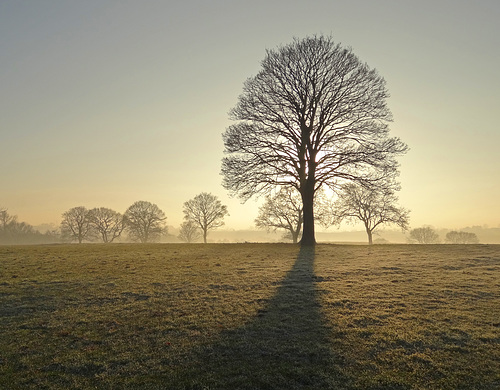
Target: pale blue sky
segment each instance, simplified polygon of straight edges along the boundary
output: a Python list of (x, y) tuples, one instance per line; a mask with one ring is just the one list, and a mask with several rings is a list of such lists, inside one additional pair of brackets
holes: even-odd
[(251, 228), (258, 208), (253, 200), (242, 206), (221, 187), (220, 166), (223, 148), (221, 135), (230, 123), (226, 114), (235, 104), (245, 79), (257, 73), (266, 48), (288, 43), (295, 37), (324, 33), (347, 46), (385, 78), (391, 95), (388, 103), (394, 114), (392, 134), (403, 139), (412, 149), (401, 160), (401, 204), (411, 210), (411, 227), (429, 224), (438, 227), (459, 228), (472, 225), (500, 225), (500, 152), (500, 128), (497, 114), (500, 101), (500, 2), (496, 1), (250, 1), (105, 1), (1, 0), (0, 5), (0, 205), (30, 224), (58, 223), (63, 212), (74, 206), (109, 207), (122, 212), (136, 200), (152, 201), (165, 211), (170, 225), (178, 226), (182, 220), (182, 203), (203, 191), (212, 192), (228, 205), (231, 216), (226, 219), (227, 228)]

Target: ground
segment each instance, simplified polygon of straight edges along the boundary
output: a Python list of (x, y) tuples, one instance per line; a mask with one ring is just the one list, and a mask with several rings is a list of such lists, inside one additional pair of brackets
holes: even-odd
[(86, 245), (0, 246), (0, 389), (11, 389), (431, 389), (500, 389), (500, 245), (378, 245), (372, 246), (318, 245), (313, 249), (303, 249), (291, 244), (90, 244)]

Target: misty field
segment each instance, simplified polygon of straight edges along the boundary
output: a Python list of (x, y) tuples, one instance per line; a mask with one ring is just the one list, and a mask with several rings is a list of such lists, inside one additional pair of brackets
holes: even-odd
[(303, 249), (291, 244), (127, 244), (96, 245), (0, 246), (0, 389), (391, 389), (500, 389), (500, 245), (383, 245), (377, 246), (317, 245), (315, 249)]

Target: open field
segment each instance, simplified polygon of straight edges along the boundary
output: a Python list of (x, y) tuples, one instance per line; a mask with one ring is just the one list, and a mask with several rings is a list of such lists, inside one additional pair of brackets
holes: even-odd
[(390, 389), (500, 389), (500, 245), (386, 245), (376, 246), (318, 245), (315, 249), (301, 250), (292, 244), (132, 244), (88, 245), (22, 246), (0, 246), (0, 389)]

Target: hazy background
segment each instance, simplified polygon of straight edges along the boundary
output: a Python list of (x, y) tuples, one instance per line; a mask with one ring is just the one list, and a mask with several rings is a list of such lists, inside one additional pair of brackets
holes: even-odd
[(0, 0), (0, 205), (29, 224), (59, 223), (61, 214), (74, 206), (108, 207), (122, 213), (137, 199), (156, 203), (168, 215), (167, 225), (178, 226), (182, 221), (182, 203), (203, 191), (215, 193), (230, 210), (225, 224), (228, 229), (251, 229), (259, 205), (252, 200), (242, 206), (237, 199), (230, 199), (221, 185), (220, 166), (223, 153), (222, 133), (230, 123), (226, 112), (235, 105), (245, 79), (256, 74), (266, 50), (299, 37), (316, 34), (332, 34), (335, 40), (353, 48), (355, 54), (385, 77), (391, 97), (388, 103), (394, 114), (391, 135), (401, 137), (412, 149), (401, 160), (401, 205), (411, 209), (411, 226), (432, 225), (438, 228), (458, 229), (474, 225), (500, 226), (500, 168), (498, 106), (500, 102), (500, 1), (306, 1), (170, 1), (132, 0), (38, 1)]

